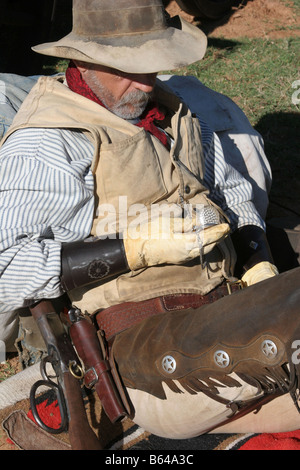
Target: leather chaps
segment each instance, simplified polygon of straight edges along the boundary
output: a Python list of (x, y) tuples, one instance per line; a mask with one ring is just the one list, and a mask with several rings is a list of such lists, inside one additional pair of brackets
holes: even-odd
[[(296, 268), (260, 283), (234, 293), (202, 307), (175, 311), (155, 315), (122, 332), (115, 337), (111, 349), (111, 356), (128, 391), (140, 391), (161, 401), (168, 400), (165, 385), (171, 390), (173, 395), (187, 394), (208, 397), (211, 403), (221, 403), (231, 410), (233, 417), (247, 413), (278, 396), (289, 393), (298, 409), (300, 347), (300, 268)], [(252, 391), (243, 399), (243, 393), (239, 393), (237, 398), (230, 397), (230, 389), (242, 390), (245, 386)], [(214, 423), (213, 428), (220, 424), (220, 420), (211, 419)], [(135, 403), (133, 402), (133, 420), (135, 412)]]

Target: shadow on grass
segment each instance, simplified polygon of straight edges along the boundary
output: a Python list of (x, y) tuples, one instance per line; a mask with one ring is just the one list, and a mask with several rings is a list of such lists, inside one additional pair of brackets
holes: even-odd
[(233, 51), (236, 47), (241, 45), (241, 42), (240, 42), (236, 40), (229, 39), (215, 38), (209, 37), (208, 40), (208, 46), (210, 46), (217, 49), (225, 49), (229, 51)]
[(300, 157), (299, 153), (300, 143), (300, 136), (299, 132), (300, 124), (300, 112), (278, 112), (265, 115), (259, 121), (255, 127), (261, 134), (264, 139), (266, 155), (267, 155), (272, 169), (273, 177), (273, 182), (270, 194), (270, 203), (267, 218), (267, 234), (274, 261), (280, 272), (282, 272), (300, 265)]
[(273, 176), (273, 182), (270, 197), (272, 216), (274, 211), (285, 211), (300, 217), (300, 157), (299, 153), (300, 143), (300, 136), (299, 132), (300, 126), (300, 112), (280, 112), (267, 114), (260, 119), (255, 127), (258, 132), (262, 135), (265, 143), (265, 151), (271, 165)]

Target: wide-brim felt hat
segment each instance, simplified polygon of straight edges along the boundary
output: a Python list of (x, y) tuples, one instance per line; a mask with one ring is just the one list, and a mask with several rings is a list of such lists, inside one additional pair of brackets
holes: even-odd
[(73, 0), (73, 27), (70, 33), (58, 41), (38, 45), (31, 48), (36, 52), (49, 56), (82, 61), (106, 66), (128, 73), (151, 73), (176, 69), (193, 63), (199, 60), (204, 56), (207, 45), (207, 39), (205, 35), (200, 29), (178, 17), (168, 19), (161, 0)]

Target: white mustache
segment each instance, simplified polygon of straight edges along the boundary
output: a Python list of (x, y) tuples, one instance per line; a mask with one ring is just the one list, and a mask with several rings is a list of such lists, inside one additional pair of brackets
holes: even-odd
[[(114, 107), (113, 112), (120, 116), (128, 119), (132, 119), (138, 117), (142, 114), (146, 107), (152, 96), (152, 93), (144, 92), (140, 90), (134, 90), (129, 93), (122, 98)], [(125, 107), (130, 107), (126, 111)]]

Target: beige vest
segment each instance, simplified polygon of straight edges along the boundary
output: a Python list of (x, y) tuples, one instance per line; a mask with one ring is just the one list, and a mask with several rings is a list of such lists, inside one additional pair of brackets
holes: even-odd
[[(157, 139), (144, 130), (120, 118), (86, 98), (72, 92), (58, 79), (42, 77), (23, 103), (5, 139), (17, 129), (28, 127), (40, 127), (81, 129), (94, 144), (94, 154), (92, 168), (95, 178), (95, 214), (92, 231), (92, 235), (102, 235), (107, 232), (107, 227), (127, 223), (138, 215), (139, 204), (150, 210), (160, 203), (193, 204), (208, 204), (207, 191), (201, 183), (203, 175), (203, 159), (201, 139), (201, 131), (198, 119), (192, 116), (187, 107), (179, 101), (177, 97), (160, 87), (156, 90), (158, 102), (169, 110), (164, 126), (175, 142), (170, 152)], [(70, 292), (70, 296), (74, 303), (84, 311), (92, 312), (100, 308), (126, 301), (136, 301), (167, 293), (181, 293), (192, 292), (204, 295), (230, 275), (234, 261), (234, 253), (230, 240), (223, 242), (201, 261), (198, 259), (183, 266), (159, 266), (128, 273), (107, 282), (103, 282)], [(131, 210), (131, 217), (126, 218), (127, 210)]]

